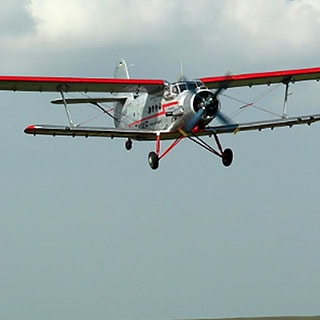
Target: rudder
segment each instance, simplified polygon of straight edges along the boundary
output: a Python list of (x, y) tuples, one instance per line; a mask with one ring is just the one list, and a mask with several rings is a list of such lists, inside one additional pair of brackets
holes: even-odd
[(125, 79), (129, 79), (130, 77), (129, 72), (126, 61), (123, 59), (121, 59), (117, 64), (115, 70), (114, 77), (116, 78)]
[[(126, 61), (122, 58), (116, 65), (114, 75), (115, 78), (122, 79), (129, 79), (130, 77), (128, 67)], [(116, 120), (114, 122), (115, 127), (121, 127), (121, 121), (122, 115), (124, 108), (124, 104), (119, 102), (115, 102), (114, 105), (114, 116)], [(133, 100), (133, 94), (131, 93), (113, 93), (114, 96), (117, 96), (126, 97), (126, 103), (128, 103), (128, 100)]]

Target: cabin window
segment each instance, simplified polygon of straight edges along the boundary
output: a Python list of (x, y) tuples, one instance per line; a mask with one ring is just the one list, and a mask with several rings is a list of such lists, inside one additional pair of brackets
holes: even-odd
[(187, 90), (187, 85), (184, 83), (183, 83), (179, 84), (180, 93), (181, 92), (182, 92), (186, 90)]
[(172, 88), (172, 93), (175, 94), (179, 94), (179, 89), (177, 85), (174, 85)]
[(194, 90), (192, 91), (196, 90), (197, 86), (198, 85), (194, 82), (188, 82), (188, 89), (190, 90)]

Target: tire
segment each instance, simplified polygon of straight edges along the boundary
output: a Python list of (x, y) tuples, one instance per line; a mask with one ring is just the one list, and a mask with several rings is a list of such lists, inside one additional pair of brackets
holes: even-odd
[(128, 150), (128, 151), (132, 149), (132, 142), (129, 138), (127, 141), (126, 139), (125, 146), (126, 150)]
[(228, 167), (232, 164), (233, 158), (233, 153), (231, 149), (227, 148), (228, 149), (225, 149), (222, 155), (222, 162), (224, 166)]
[(156, 170), (159, 166), (159, 158), (155, 152), (150, 152), (148, 156), (148, 162), (151, 168), (151, 169)]

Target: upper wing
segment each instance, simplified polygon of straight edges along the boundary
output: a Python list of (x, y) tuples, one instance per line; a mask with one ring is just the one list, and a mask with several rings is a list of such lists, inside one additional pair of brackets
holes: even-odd
[[(0, 76), (0, 90), (25, 91), (54, 92), (58, 92), (62, 91), (67, 92), (132, 92), (139, 91), (150, 92), (160, 91), (164, 89), (165, 84), (165, 80), (149, 79), (128, 79), (106, 78), (86, 78), (64, 77), (46, 77), (24, 76)], [(320, 67), (316, 68), (302, 69), (258, 73), (254, 73), (233, 75), (212, 77), (204, 77), (200, 79), (209, 89), (220, 88), (222, 82), (227, 82), (227, 87), (234, 87), (249, 86), (265, 84), (293, 82), (313, 79), (320, 80)]]
[(149, 92), (153, 92), (163, 90), (165, 83), (163, 80), (141, 79), (128, 79), (106, 78), (90, 78), (56, 77), (13, 76), (0, 76), (0, 90), (23, 91), (55, 92), (113, 92), (134, 92), (138, 91)]
[(300, 81), (311, 80), (315, 80), (319, 81), (320, 77), (320, 66), (315, 68), (289, 70), (268, 72), (258, 73), (253, 73), (233, 75), (199, 78), (209, 89), (216, 89), (221, 87), (221, 83), (227, 83), (228, 88), (234, 87), (238, 87), (258, 85), (266, 84), (269, 85), (275, 83), (286, 83)]

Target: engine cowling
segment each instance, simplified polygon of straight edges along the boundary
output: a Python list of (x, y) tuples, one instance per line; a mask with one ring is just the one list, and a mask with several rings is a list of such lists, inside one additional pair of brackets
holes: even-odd
[(179, 109), (181, 113), (177, 116), (172, 118), (172, 125), (170, 128), (171, 130), (175, 130), (179, 128), (183, 128), (186, 132), (192, 131), (195, 127), (202, 128), (211, 122), (219, 113), (220, 107), (220, 103), (217, 97), (217, 95), (206, 88), (199, 88), (201, 87), (188, 90), (182, 92), (179, 98)]
[(203, 120), (207, 122), (208, 121), (210, 122), (216, 115), (218, 112), (220, 108), (220, 103), (216, 95), (210, 91), (208, 90), (202, 90), (194, 94), (192, 101), (191, 101), (194, 112), (197, 113), (202, 109), (203, 111), (201, 118)]

